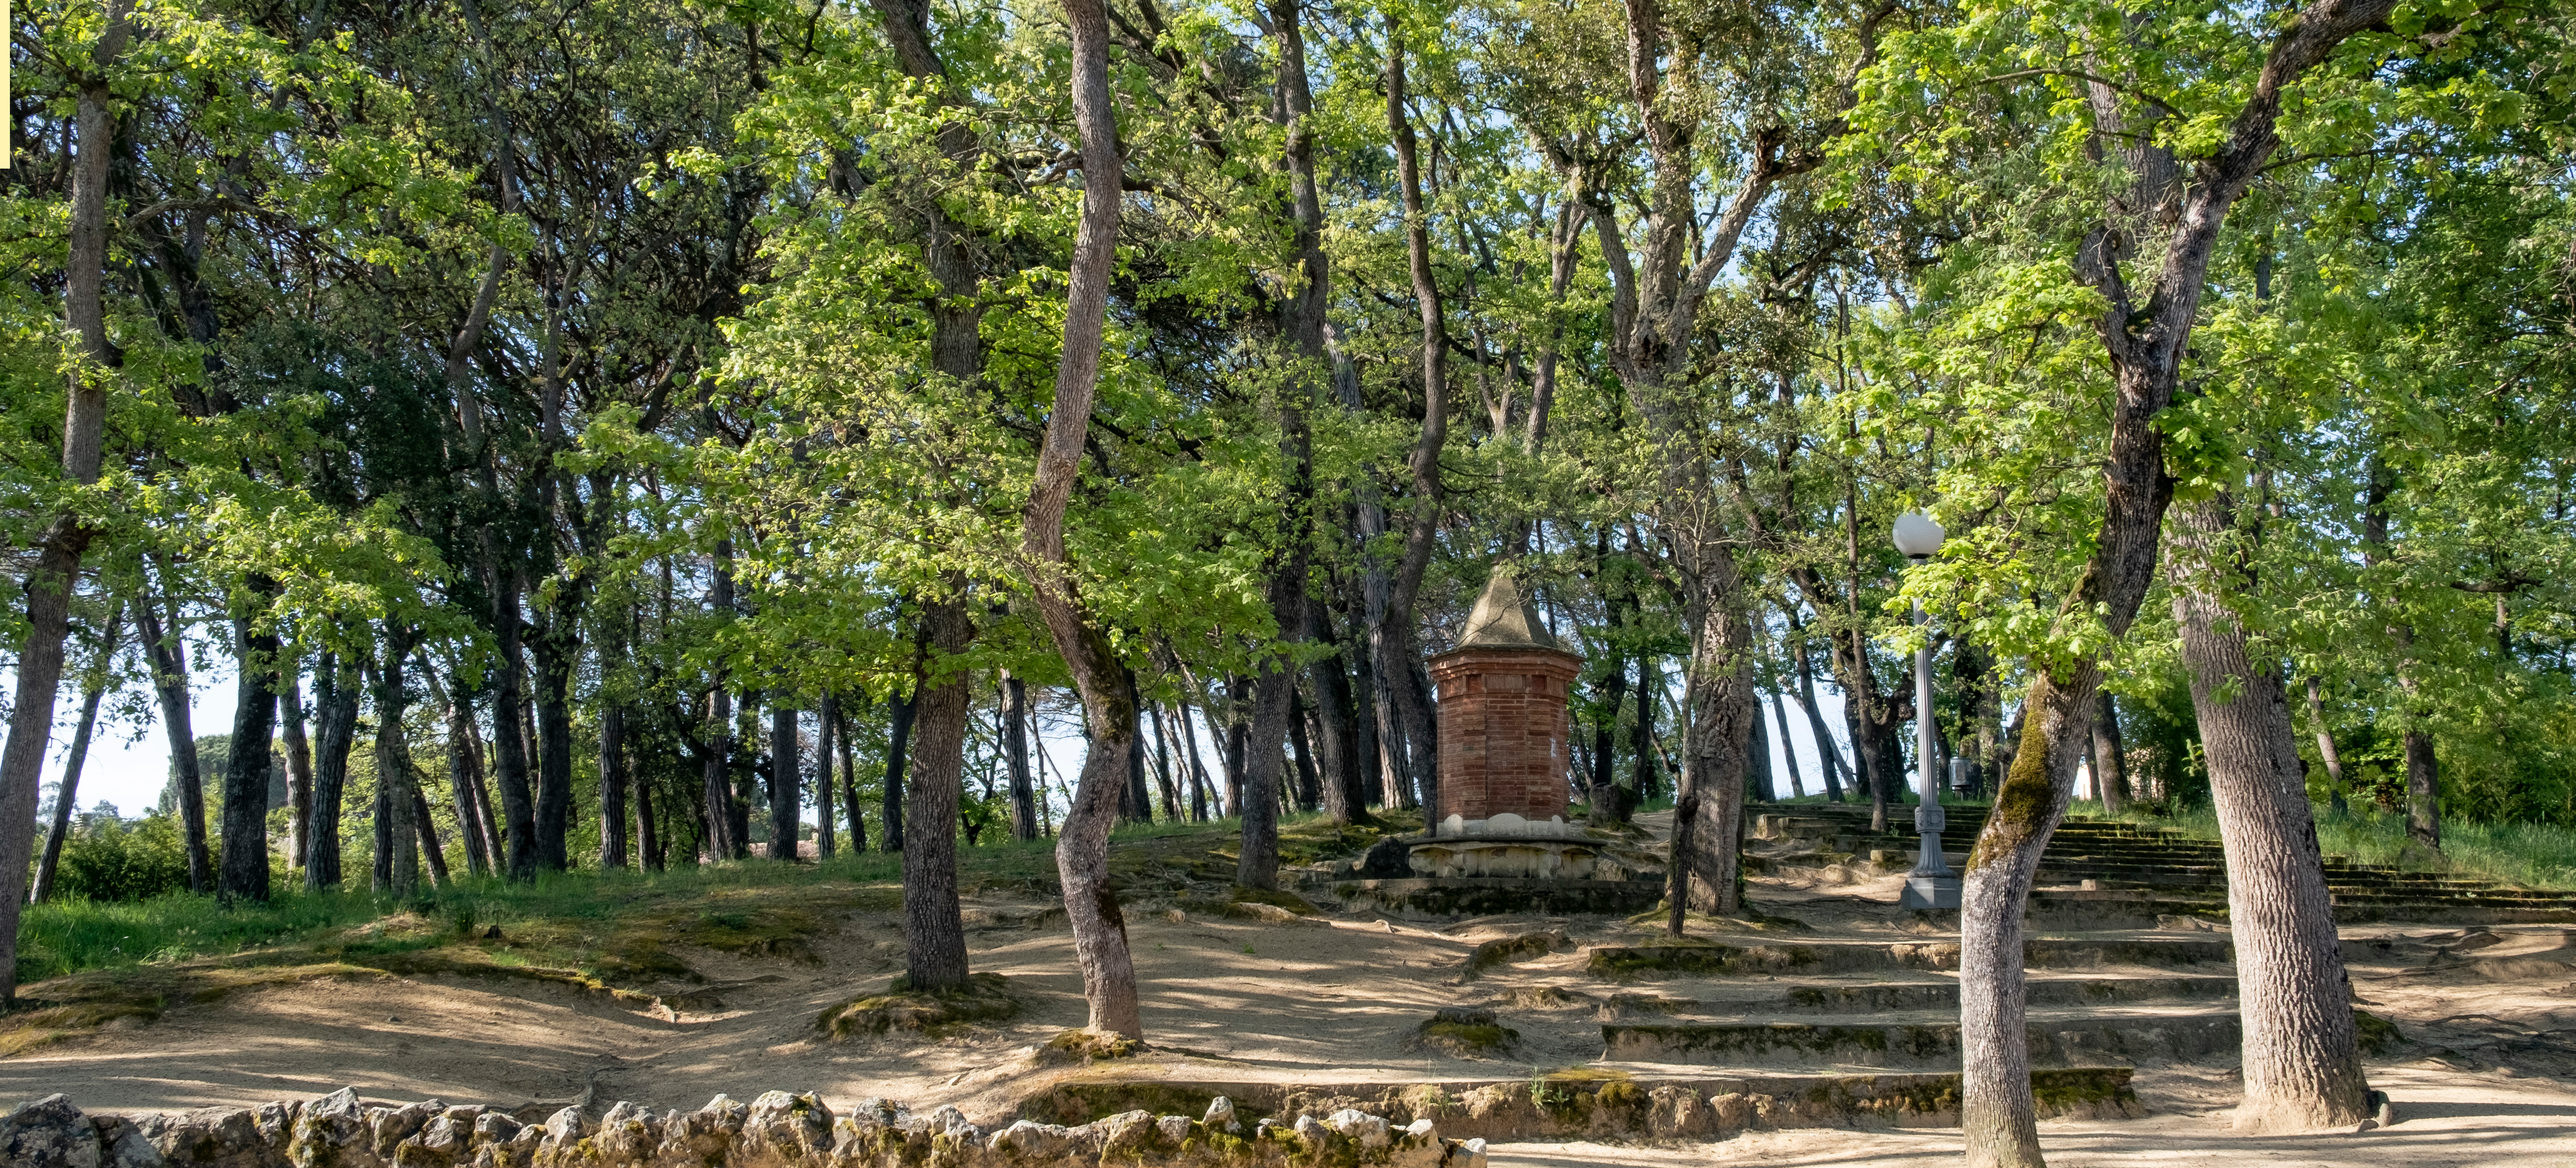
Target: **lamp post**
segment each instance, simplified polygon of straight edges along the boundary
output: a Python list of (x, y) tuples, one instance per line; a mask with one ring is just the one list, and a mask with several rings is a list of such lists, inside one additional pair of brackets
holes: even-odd
[[(1935, 740), (1932, 710), (1931, 649), (1928, 635), (1914, 654), (1919, 803), (1914, 816), (1920, 842), (1918, 859), (1900, 898), (1900, 907), (1923, 909), (1955, 909), (1960, 906), (1961, 880), (1948, 868), (1941, 844), (1946, 817), (1941, 802), (1941, 786), (1935, 762)], [(1921, 513), (1909, 512), (1898, 517), (1893, 526), (1894, 543), (1911, 562), (1920, 565), (1939, 551), (1946, 533), (1939, 524)], [(1918, 627), (1927, 623), (1920, 599), (1915, 600), (1912, 614)]]

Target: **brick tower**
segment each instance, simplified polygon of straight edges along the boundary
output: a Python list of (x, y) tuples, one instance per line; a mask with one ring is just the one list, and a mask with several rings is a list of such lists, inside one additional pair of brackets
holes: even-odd
[(1476, 604), (1457, 647), (1430, 659), (1429, 668), (1438, 688), (1438, 794), (1432, 829), (1439, 835), (1452, 816), (1467, 825), (1505, 815), (1542, 826), (1567, 814), (1569, 796), (1569, 686), (1579, 674), (1580, 658), (1560, 646), (1521, 592), (1510, 568), (1497, 568)]

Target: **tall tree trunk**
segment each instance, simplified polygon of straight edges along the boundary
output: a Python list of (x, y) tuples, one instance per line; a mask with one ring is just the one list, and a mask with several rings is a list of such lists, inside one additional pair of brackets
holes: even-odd
[(1345, 825), (1374, 822), (1367, 809), (1369, 789), (1364, 775), (1371, 767), (1363, 747), (1374, 747), (1362, 726), (1345, 660), (1356, 655), (1353, 645), (1334, 627), (1329, 606), (1319, 599), (1311, 602), (1310, 618), (1319, 637), (1335, 647), (1335, 653), (1318, 659), (1310, 668), (1315, 696), (1317, 746), (1323, 761), (1322, 809), (1334, 824)]
[(2251, 576), (2243, 562), (2225, 549), (2233, 522), (2224, 496), (2183, 504), (2171, 525), (2173, 601), (2225, 851), (2242, 1026), (2244, 1100), (2235, 1117), (2239, 1131), (2294, 1131), (2356, 1122), (2367, 1113), (2368, 1087), (2359, 1055), (2350, 995), (2283, 678), (2274, 664), (2251, 656), (2243, 624), (2223, 597)]
[(2093, 779), (2097, 797), (2102, 803), (2106, 814), (2117, 816), (2127, 801), (2127, 780), (2122, 736), (2112, 695), (2108, 690), (2097, 691), (2097, 701), (2092, 730)]
[(288, 865), (300, 870), (305, 864), (303, 849), (309, 828), (311, 806), (311, 760), (300, 684), (301, 662), (282, 664), (280, 672), (279, 714), (285, 748), (290, 812), (287, 843)]
[(1595, 722), (1591, 780), (1587, 798), (1590, 820), (1597, 825), (1625, 820), (1625, 802), (1617, 789), (1615, 765), (1615, 734), (1619, 713), (1626, 700), (1627, 687), (1626, 662), (1613, 651), (1605, 663), (1609, 668), (1598, 683), (1600, 715)]
[[(259, 626), (255, 615), (245, 615), (235, 620), (239, 654), (236, 710), (229, 754), (228, 777), (224, 785), (222, 858), (216, 890), (219, 899), (227, 903), (267, 900), (271, 889), (266, 827), (277, 701), (276, 682), (280, 666), (281, 640), (272, 629)], [(263, 603), (278, 591), (273, 582), (254, 573), (249, 579), (247, 591)]]
[(1249, 729), (1245, 721), (1244, 704), (1234, 696), (1240, 692), (1240, 678), (1229, 680), (1228, 715), (1224, 725), (1221, 760), (1226, 770), (1225, 804), (1227, 813), (1240, 817), (1244, 814), (1245, 782), (1248, 754)]
[(1749, 615), (1739, 607), (1740, 590), (1731, 558), (1722, 546), (1711, 549), (1700, 572), (1701, 607), (1694, 664), (1688, 684), (1695, 704), (1685, 728), (1685, 766), (1690, 771), (1699, 820), (1692, 832), (1694, 846), (1681, 858), (1692, 877), (1691, 906), (1714, 916), (1743, 915), (1741, 857), (1742, 823), (1752, 745), (1761, 720), (1754, 701), (1751, 657), (1754, 647)]
[(905, 847), (906, 768), (915, 726), (917, 690), (898, 695), (889, 700), (889, 745), (884, 768), (881, 814), (881, 845), (884, 852), (901, 852)]
[(1800, 770), (1794, 748), (1791, 725), (1786, 713), (1786, 701), (1776, 692), (1771, 695), (1770, 702), (1780, 737), (1780, 741), (1793, 797), (1803, 799), (1805, 794)]
[(1038, 791), (1028, 777), (1028, 684), (1005, 671), (1002, 675), (1002, 767), (1010, 778), (1010, 837), (1024, 843), (1038, 837)]
[[(213, 891), (214, 874), (206, 827), (201, 768), (194, 744), (185, 643), (176, 596), (169, 597), (171, 619), (165, 628), (158, 604), (148, 594), (137, 601), (136, 618), (151, 664), (172, 765), (172, 783), (176, 788), (191, 891), (202, 894)], [(173, 584), (166, 563), (160, 572), (165, 591)]]
[(1151, 730), (1153, 735), (1152, 760), (1158, 789), (1161, 796), (1164, 821), (1179, 822), (1185, 817), (1171, 766), (1169, 739), (1160, 709), (1155, 703), (1147, 703), (1143, 715), (1143, 727)]
[(308, 891), (337, 887), (343, 880), (341, 826), (345, 797), (348, 758), (353, 747), (361, 693), (360, 671), (355, 661), (345, 662), (327, 652), (318, 659), (314, 672), (317, 710), (314, 807), (306, 844), (305, 884)]
[(858, 791), (855, 747), (849, 730), (848, 719), (835, 703), (836, 734), (843, 778), (842, 794), (850, 824), (850, 848), (855, 855), (867, 851), (867, 832), (862, 801)]
[(1066, 663), (1083, 701), (1095, 737), (1055, 852), (1093, 1030), (1141, 1039), (1143, 1031), (1133, 960), (1117, 898), (1109, 886), (1108, 843), (1127, 747), (1120, 737), (1133, 732), (1137, 699), (1103, 627), (1086, 608), (1072, 572), (1064, 531), (1067, 506), (1078, 475), (1097, 385), (1109, 285), (1115, 260), (1123, 169), (1108, 78), (1109, 36), (1102, 0), (1064, 0), (1071, 41), (1071, 89), (1084, 179), (1080, 222), (1069, 274), (1064, 336), (1048, 424), (1023, 525), (1023, 547), (1031, 562), (1032, 592), (1056, 649)]
[(528, 741), (522, 729), (522, 692), (520, 659), (519, 574), (504, 564), (490, 573), (497, 585), (493, 603), (493, 624), (500, 657), (494, 668), (491, 690), (495, 781), (500, 789), (505, 826), (505, 862), (508, 879), (521, 882), (533, 881), (539, 866), (539, 833), (529, 772)]
[(741, 745), (741, 758), (737, 761), (729, 756), (726, 774), (730, 780), (729, 829), (732, 846), (729, 858), (740, 860), (750, 858), (752, 851), (751, 809), (763, 798), (757, 783), (756, 765), (753, 760), (761, 733), (758, 716), (760, 690), (750, 689), (740, 693), (732, 741)]
[(531, 648), (538, 682), (535, 704), (538, 753), (538, 780), (535, 811), (538, 865), (548, 871), (565, 871), (569, 864), (568, 837), (572, 815), (572, 728), (569, 691), (580, 648), (568, 627), (571, 618), (559, 612), (549, 614)]
[(1212, 788), (1201, 756), (1189, 703), (1183, 702), (1177, 706), (1174, 713), (1179, 725), (1191, 776), (1192, 820), (1199, 822), (1209, 821), (1208, 796)]
[(1844, 802), (1844, 780), (1851, 775), (1822, 715), (1815, 693), (1812, 664), (1802, 640), (1796, 650), (1797, 689), (1796, 697), (1807, 719), (1813, 740), (1817, 743), (1822, 762), (1823, 780), (1828, 801), (1832, 803)]
[(411, 652), (413, 631), (389, 622), (384, 630), (385, 650), (377, 669), (374, 699), (376, 718), (377, 840), (387, 848), (377, 859), (378, 890), (406, 897), (417, 888), (419, 879), (418, 826), (415, 817), (417, 786), (402, 723), (409, 700), (403, 677), (403, 663)]
[(1314, 750), (1309, 731), (1312, 710), (1305, 704), (1301, 693), (1292, 687), (1291, 711), (1288, 720), (1289, 740), (1298, 781), (1295, 793), (1295, 801), (1299, 811), (1309, 813), (1318, 811), (1322, 797), (1320, 780), (1314, 761)]
[(1243, 756), (1246, 783), (1236, 802), (1241, 816), (1236, 884), (1249, 888), (1268, 889), (1277, 887), (1278, 844), (1277, 831), (1282, 785), (1282, 742), (1287, 734), (1292, 714), (1293, 672), (1275, 663), (1267, 664), (1255, 682), (1253, 708)]
[(624, 737), (624, 708), (619, 702), (603, 702), (599, 715), (598, 738), (600, 863), (603, 869), (624, 868), (629, 862), (627, 795), (629, 782)]
[[(2386, 630), (2397, 652), (2396, 672), (2405, 718), (2400, 735), (2407, 796), (2407, 831), (2410, 842), (2439, 852), (2440, 844), (2438, 765), (2431, 736), (2425, 726), (2426, 714), (2417, 675), (2413, 625), (2401, 619), (2390, 621)], [(2396, 477), (2382, 450), (2375, 449), (2367, 466), (2363, 523), (2363, 560), (2366, 568), (2376, 568), (2388, 558), (2389, 536), (2388, 500), (2396, 488)]]
[(121, 630), (123, 605), (113, 601), (102, 633), (97, 659), (83, 680), (83, 704), (73, 740), (66, 757), (53, 815), (35, 877), (30, 901), (40, 904), (50, 899), (61, 853), (77, 802), (77, 793), (98, 710), (111, 677), (111, 668)]
[(834, 742), (837, 700), (829, 690), (819, 697), (816, 711), (818, 728), (814, 790), (816, 809), (816, 834), (818, 859), (828, 860), (837, 856), (837, 846), (835, 822), (838, 785), (834, 777)]
[[(478, 875), (497, 874), (498, 868), (488, 847), (488, 830), (483, 821), (484, 809), (476, 798), (480, 767), (473, 735), (473, 711), (462, 695), (452, 690), (445, 698), (450, 786), (470, 874)], [(423, 678), (435, 685), (435, 672), (423, 662)]]
[(803, 799), (798, 721), (798, 711), (782, 703), (772, 705), (771, 730), (771, 768), (768, 792), (771, 815), (770, 859), (794, 861), (799, 857), (799, 840)]
[[(19, 649), (9, 736), (0, 754), (0, 824), (11, 825), (0, 833), (0, 1007), (15, 1001), (18, 926), (26, 895), (43, 757), (49, 745), (69, 626), (69, 601), (77, 586), (82, 559), (96, 533), (72, 510), (58, 514), (37, 541), (38, 556), (24, 583), (27, 631)], [(107, 256), (107, 197), (113, 134), (109, 72), (117, 66), (129, 39), (129, 0), (109, 0), (103, 34), (90, 53), (89, 70), (74, 77), (74, 117), (79, 149), (74, 163), (65, 286), (65, 324), (80, 338), (80, 363), (69, 379), (61, 468), (66, 481), (84, 487), (96, 482), (101, 470), (109, 369), (122, 362), (107, 336), (102, 289)]]
[(1751, 732), (1749, 736), (1746, 780), (1747, 798), (1768, 802), (1776, 801), (1775, 779), (1766, 720), (1762, 716), (1762, 703), (1758, 692), (1753, 699)]
[(925, 650), (916, 657), (914, 688), (920, 696), (913, 778), (905, 798), (905, 819), (909, 832), (903, 848), (903, 898), (908, 984), (915, 991), (963, 986), (969, 971), (958, 892), (956, 835), (963, 780), (963, 755), (970, 696), (970, 674), (955, 660), (969, 648), (975, 633), (961, 596), (922, 604)]
[[(1631, 727), (1632, 782), (1636, 800), (1641, 802), (1651, 797), (1656, 788), (1656, 761), (1657, 747), (1653, 727), (1657, 693), (1662, 687), (1659, 668), (1652, 654), (1640, 653), (1637, 658), (1636, 714)], [(1627, 820), (1629, 801), (1622, 797), (1616, 817), (1621, 823)]]
[(2311, 672), (2305, 679), (2306, 702), (2321, 760), (2327, 772), (2330, 788), (2330, 811), (2339, 816), (2349, 811), (2344, 776), (2336, 743), (2322, 710), (2320, 678)]
[(431, 806), (426, 797), (426, 789), (416, 783), (412, 784), (413, 818), (423, 859), (426, 863), (433, 883), (441, 887), (447, 886), (451, 879), (437, 831)]
[(1412, 792), (1426, 809), (1438, 808), (1437, 738), (1433, 696), (1420, 671), (1415, 607), (1446, 504), (1440, 467), (1448, 410), (1446, 372), (1447, 338), (1441, 295), (1432, 266), (1417, 144), (1408, 114), (1403, 36), (1395, 17), (1390, 16), (1385, 71), (1386, 112), (1397, 155), (1398, 186), (1404, 218), (1409, 272), (1418, 310), (1424, 399), (1420, 436), (1408, 459), (1412, 482), (1404, 550), (1390, 587), (1384, 624), (1386, 652), (1380, 677), (1402, 731)]
[[(727, 674), (720, 666), (711, 680), (704, 760), (702, 767), (700, 804), (705, 818), (705, 859), (711, 863), (747, 855), (747, 842), (736, 837), (730, 767), (734, 723)], [(717, 540), (712, 555), (709, 608), (718, 621), (729, 621), (733, 616), (735, 599), (731, 565), (733, 542), (727, 538)]]

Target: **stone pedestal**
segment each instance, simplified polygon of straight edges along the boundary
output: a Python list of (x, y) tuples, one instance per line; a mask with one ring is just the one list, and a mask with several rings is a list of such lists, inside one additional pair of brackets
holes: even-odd
[(1955, 876), (1910, 876), (1900, 896), (1899, 907), (1907, 909), (1938, 910), (1958, 910), (1961, 906), (1962, 880)]

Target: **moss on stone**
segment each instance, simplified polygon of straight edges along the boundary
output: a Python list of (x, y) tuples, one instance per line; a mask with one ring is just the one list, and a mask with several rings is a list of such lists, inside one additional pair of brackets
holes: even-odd
[(1493, 1010), (1473, 1007), (1455, 1007), (1443, 1009), (1417, 1027), (1415, 1044), (1460, 1058), (1482, 1058), (1507, 1053), (1517, 1047), (1520, 1037), (1518, 1031), (1500, 1024)]
[(827, 1009), (816, 1019), (815, 1028), (834, 1040), (901, 1029), (936, 1036), (976, 1023), (1002, 1021), (1017, 1016), (1022, 1004), (999, 973), (973, 973), (963, 986), (923, 991), (912, 990), (906, 977), (896, 977), (884, 993), (860, 996)]
[(2394, 1023), (2365, 1011), (2357, 1009), (2353, 1011), (2359, 1049), (2364, 1055), (2376, 1057), (2391, 1052), (2406, 1040)]
[(1039, 1048), (1037, 1059), (1042, 1066), (1088, 1065), (1092, 1063), (1133, 1057), (1144, 1049), (1144, 1043), (1127, 1036), (1084, 1029), (1069, 1029), (1059, 1033)]

